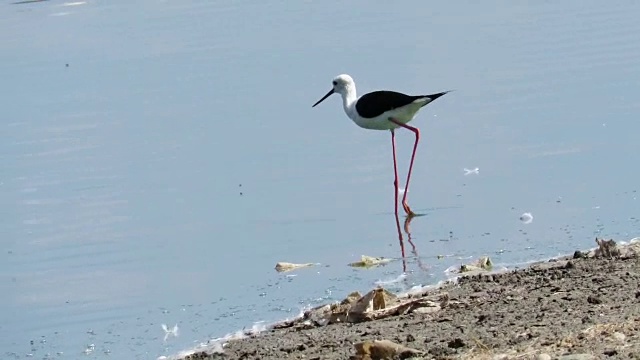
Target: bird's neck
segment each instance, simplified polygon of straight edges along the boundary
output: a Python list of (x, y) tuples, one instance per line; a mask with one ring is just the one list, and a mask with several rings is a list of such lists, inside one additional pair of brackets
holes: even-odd
[(343, 106), (345, 111), (349, 117), (352, 117), (352, 114), (354, 114), (354, 107), (357, 97), (355, 86), (351, 86), (346, 88), (346, 90), (342, 95), (343, 102)]

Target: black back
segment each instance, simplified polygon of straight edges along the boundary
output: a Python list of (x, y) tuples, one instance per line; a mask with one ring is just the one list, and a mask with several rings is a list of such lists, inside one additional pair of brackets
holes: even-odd
[(387, 111), (395, 109), (409, 104), (418, 99), (428, 98), (431, 99), (422, 106), (424, 106), (447, 93), (445, 92), (429, 95), (412, 96), (397, 92), (384, 90), (382, 91), (376, 91), (366, 94), (359, 98), (356, 104), (356, 110), (361, 117), (366, 118), (373, 118), (378, 116)]

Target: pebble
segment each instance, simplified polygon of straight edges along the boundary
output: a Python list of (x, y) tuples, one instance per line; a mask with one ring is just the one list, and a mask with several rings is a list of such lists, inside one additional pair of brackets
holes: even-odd
[(543, 353), (536, 356), (536, 360), (550, 360), (552, 359), (550, 355), (545, 353)]
[(494, 355), (492, 359), (493, 360), (509, 360), (513, 358), (513, 357), (517, 355), (517, 352), (514, 350), (509, 350), (509, 352), (507, 353), (503, 353)]
[(627, 337), (623, 334), (619, 332), (614, 332), (612, 335), (613, 338), (621, 342), (624, 342), (626, 338)]
[(558, 360), (595, 360), (597, 359), (594, 355), (590, 354), (572, 354), (568, 355), (565, 355), (558, 357)]
[(602, 300), (599, 297), (595, 296), (589, 296), (588, 295), (587, 300), (588, 303), (596, 305), (597, 304), (602, 304)]
[(429, 306), (425, 307), (421, 307), (413, 310), (412, 313), (421, 314), (428, 314), (436, 312), (439, 310), (440, 310), (440, 306)]
[(453, 348), (455, 349), (463, 347), (466, 345), (463, 340), (459, 338), (455, 338), (455, 339), (448, 342), (448, 346), (449, 348)]

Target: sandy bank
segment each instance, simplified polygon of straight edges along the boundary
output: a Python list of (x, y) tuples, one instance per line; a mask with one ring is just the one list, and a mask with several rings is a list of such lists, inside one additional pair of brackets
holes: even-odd
[[(376, 340), (388, 340), (415, 350), (414, 358), (436, 359), (640, 359), (640, 242), (633, 241), (630, 245), (616, 245), (611, 243), (591, 252), (577, 252), (573, 255), (533, 264), (527, 268), (496, 274), (483, 273), (460, 277), (457, 283), (446, 285), (411, 297), (420, 301), (422, 307), (406, 307), (394, 315), (377, 320), (357, 319), (355, 323), (334, 323), (326, 325), (311, 313), (305, 318), (282, 324), (276, 329), (271, 329), (256, 335), (226, 343), (223, 354), (194, 353), (183, 359), (376, 359), (376, 354), (357, 357), (354, 345)], [(426, 302), (433, 304), (429, 310), (425, 310)]]

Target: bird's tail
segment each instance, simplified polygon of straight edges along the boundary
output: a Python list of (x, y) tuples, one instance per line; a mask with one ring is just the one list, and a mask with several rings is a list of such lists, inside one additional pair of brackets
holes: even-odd
[(450, 90), (442, 92), (428, 95), (426, 95), (420, 96), (423, 98), (428, 98), (429, 100), (430, 101), (426, 101), (423, 106), (424, 106), (434, 101), (440, 97), (454, 90)]

